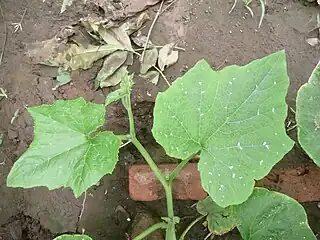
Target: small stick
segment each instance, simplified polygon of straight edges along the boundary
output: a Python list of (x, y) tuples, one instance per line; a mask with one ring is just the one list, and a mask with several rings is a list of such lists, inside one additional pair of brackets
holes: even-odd
[[(173, 50), (187, 51), (184, 49), (186, 48), (183, 48), (175, 46), (174, 48), (173, 46)], [(147, 47), (147, 49), (158, 48), (162, 48), (165, 46), (149, 46), (151, 47)], [(135, 51), (141, 51), (145, 49), (143, 48), (139, 48), (135, 49)]]
[(1, 15), (3, 19), (4, 25), (4, 35), (5, 33), (3, 44), (2, 51), (0, 57), (0, 64), (1, 66), (2, 62), (4, 55), (5, 50), (7, 41), (7, 23), (6, 25), (5, 20), (1, 4), (0, 5), (0, 9)]
[(78, 218), (78, 221), (80, 221), (84, 212), (85, 208), (85, 205), (87, 196), (87, 192), (85, 190), (84, 197), (82, 205), (82, 208)]
[(233, 5), (229, 11), (229, 14), (231, 14), (231, 13), (234, 9), (237, 3), (237, 0), (235, 0)]
[(296, 128), (297, 126), (297, 124), (296, 124), (292, 126), (287, 129), (287, 133), (288, 132)]
[(12, 118), (10, 122), (12, 126), (14, 124), (12, 123), (16, 120), (15, 119), (19, 117), (19, 113), (20, 109), (18, 108), (15, 112), (13, 117)]
[(140, 62), (143, 62), (145, 54), (151, 34), (153, 28), (160, 14), (164, 1), (165, 0), (162, 0), (162, 1), (155, 17), (150, 28), (148, 33), (146, 42), (144, 48), (144, 49), (141, 55)]
[(259, 29), (261, 27), (263, 19), (264, 19), (265, 13), (265, 4), (264, 0), (260, 0), (261, 8), (261, 15), (258, 27)]
[[(166, 82), (168, 86), (171, 86), (170, 82), (168, 81), (166, 77), (160, 69), (155, 65), (151, 66), (154, 67), (160, 74)], [(135, 51), (129, 51), (135, 54), (141, 58), (141, 54)], [(147, 46), (146, 44), (145, 46)]]
[(153, 66), (160, 74), (166, 82), (169, 87), (171, 86), (170, 82), (168, 80), (161, 70), (156, 66), (154, 64)]
[(167, 5), (169, 6), (167, 6), (162, 10), (160, 14), (164, 13), (167, 9), (171, 7), (177, 0), (173, 0), (172, 2)]

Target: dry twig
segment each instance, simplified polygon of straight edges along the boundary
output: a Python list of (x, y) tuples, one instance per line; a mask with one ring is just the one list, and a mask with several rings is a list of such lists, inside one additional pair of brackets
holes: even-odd
[(24, 18), (27, 11), (27, 7), (24, 11), (22, 16), (19, 22), (12, 23), (14, 29), (14, 33), (15, 33), (20, 30), (23, 31), (22, 24), (22, 22)]
[(4, 27), (4, 35), (5, 33), (3, 44), (2, 51), (0, 57), (0, 66), (2, 63), (4, 54), (7, 41), (7, 23), (6, 25), (5, 20), (1, 4), (0, 5), (0, 9), (1, 15), (3, 19)]
[(153, 28), (161, 12), (163, 6), (164, 0), (162, 0), (162, 1), (159, 8), (153, 21), (151, 25), (148, 33), (146, 42), (144, 48), (144, 49), (141, 55), (140, 62), (143, 62), (145, 54), (151, 34)]

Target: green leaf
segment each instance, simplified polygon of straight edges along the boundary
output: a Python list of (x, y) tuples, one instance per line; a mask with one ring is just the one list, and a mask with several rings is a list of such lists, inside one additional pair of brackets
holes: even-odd
[(255, 188), (252, 194), (247, 201), (240, 205), (235, 206), (236, 210), (237, 227), (239, 230), (243, 239), (258, 240), (268, 239), (281, 240), (316, 240), (316, 238), (308, 225), (307, 216), (302, 206), (294, 200), (286, 195), (260, 188)]
[(112, 103), (124, 98), (125, 96), (129, 96), (133, 85), (133, 74), (131, 75), (125, 74), (127, 75), (123, 75), (121, 80), (120, 87), (120, 88), (108, 94), (105, 101), (105, 106), (107, 106), (111, 104)]
[(302, 147), (318, 166), (320, 166), (320, 107), (320, 61), (312, 73), (312, 74), (308, 82), (301, 87), (298, 92), (297, 99), (296, 117), (298, 126), (298, 138), (300, 143)]
[(281, 51), (252, 62), (245, 66), (229, 66), (218, 72), (212, 70), (207, 62), (201, 61), (181, 78), (177, 79), (169, 89), (157, 96), (154, 112), (154, 123), (152, 131), (155, 138), (165, 149), (167, 154), (174, 158), (185, 159), (201, 151), (200, 161), (198, 166), (203, 187), (217, 204), (222, 207), (239, 204), (245, 201), (252, 192), (255, 181), (264, 177), (279, 160), (293, 147), (293, 141), (286, 135), (284, 123), (287, 113), (287, 106), (285, 102), (289, 81), (286, 70), (285, 52)]
[(123, 50), (123, 49), (111, 45), (107, 45), (97, 46), (90, 45), (86, 48), (81, 45), (71, 44), (69, 48), (63, 51), (59, 52), (55, 55), (51, 55), (48, 59), (44, 59), (42, 63), (43, 64), (51, 66), (63, 67), (65, 69), (77, 70), (78, 69), (90, 69), (94, 62), (118, 50)]
[(110, 78), (125, 62), (127, 58), (128, 53), (125, 51), (116, 51), (105, 58), (103, 65), (101, 69), (98, 73), (95, 79), (95, 86), (96, 90), (100, 85), (102, 88), (101, 83), (104, 87), (106, 85), (113, 86), (112, 83), (106, 84), (107, 81), (108, 83), (108, 78)]
[(234, 208), (234, 206), (230, 206), (226, 208), (222, 208), (215, 203), (211, 198), (212, 197), (207, 197), (206, 199), (202, 200), (197, 203), (197, 210), (201, 215), (206, 216), (207, 216), (206, 220), (208, 225), (208, 228), (213, 234), (218, 235), (222, 235), (230, 231), (235, 227), (236, 223)]
[(73, 191), (76, 197), (78, 197), (91, 186), (95, 184), (106, 174), (111, 174), (118, 160), (118, 153), (120, 145), (120, 140), (111, 132), (100, 132), (92, 136), (96, 129), (104, 123), (105, 111), (104, 106), (99, 104), (88, 103), (82, 98), (65, 101), (59, 100), (53, 105), (44, 105), (37, 107), (27, 108), (35, 122), (34, 133), (34, 139), (29, 148), (15, 163), (8, 176), (6, 184), (10, 187), (20, 187), (29, 188), (39, 186), (47, 186), (50, 190), (62, 187), (70, 187)]
[(61, 68), (58, 68), (57, 78), (57, 82), (55, 87), (52, 89), (55, 90), (59, 87), (68, 83), (71, 81), (71, 76), (69, 71), (68, 70), (64, 70), (64, 69), (60, 67)]
[(93, 239), (86, 235), (82, 235), (76, 234), (78, 235), (62, 235), (58, 237), (57, 237), (53, 240), (93, 240)]

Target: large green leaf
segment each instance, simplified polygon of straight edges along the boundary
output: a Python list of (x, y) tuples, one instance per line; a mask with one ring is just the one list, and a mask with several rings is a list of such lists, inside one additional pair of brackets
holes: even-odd
[(235, 206), (236, 210), (237, 227), (239, 230), (244, 240), (262, 240), (266, 239), (279, 240), (315, 240), (316, 238), (308, 225), (307, 216), (302, 206), (294, 200), (286, 195), (260, 188), (255, 188), (255, 189), (249, 199), (241, 205)]
[(307, 153), (315, 162), (320, 167), (320, 106), (320, 61), (312, 73), (312, 74), (308, 82), (302, 86), (298, 92), (297, 99), (296, 117), (298, 126), (298, 138), (300, 143), (303, 148)]
[(55, 189), (63, 186), (72, 188), (74, 194), (78, 197), (91, 186), (99, 181), (104, 175), (112, 172), (118, 160), (118, 152), (120, 144), (120, 140), (111, 132), (100, 132), (94, 135), (95, 130), (104, 123), (105, 110), (103, 105), (88, 103), (82, 98), (65, 101), (59, 100), (53, 105), (44, 105), (37, 107), (27, 108), (35, 121), (34, 139), (29, 148), (15, 163), (8, 176), (7, 185), (11, 187), (20, 187), (29, 188), (37, 186), (46, 186), (50, 189)]
[(226, 208), (223, 208), (219, 206), (213, 201), (211, 197), (208, 196), (206, 199), (202, 200), (197, 203), (197, 210), (201, 215), (206, 216), (207, 225), (209, 230), (215, 235), (222, 235), (230, 231), (235, 227), (236, 223), (235, 217), (234, 206), (230, 206)]
[(229, 66), (218, 72), (212, 70), (207, 62), (201, 61), (181, 78), (177, 79), (169, 89), (157, 96), (154, 112), (154, 125), (152, 131), (155, 138), (164, 148), (169, 156), (181, 159), (185, 159), (201, 151), (200, 161), (198, 166), (201, 176), (202, 185), (212, 198), (219, 206), (223, 207), (242, 203), (249, 197), (253, 190), (254, 180), (263, 178), (271, 169), (293, 146), (293, 141), (287, 137), (284, 126), (284, 122), (287, 112), (287, 106), (285, 102), (289, 80), (287, 75), (285, 53), (281, 50), (262, 59), (256, 60), (245, 66)]
[(60, 236), (55, 238), (54, 240), (93, 240), (93, 239), (86, 235), (62, 235)]

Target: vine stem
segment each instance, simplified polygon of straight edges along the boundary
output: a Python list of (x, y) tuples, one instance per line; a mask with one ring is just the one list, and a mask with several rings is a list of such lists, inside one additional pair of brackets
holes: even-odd
[(205, 217), (206, 216), (201, 215), (203, 216), (200, 216), (190, 223), (184, 231), (180, 237), (179, 240), (184, 240), (185, 237), (190, 230), (194, 225)]
[(180, 172), (190, 160), (191, 159), (193, 158), (191, 157), (189, 158), (188, 158), (180, 162), (176, 168), (170, 173), (169, 178), (169, 183), (173, 183), (172, 182)]
[(140, 234), (132, 240), (141, 240), (155, 231), (159, 229), (166, 229), (167, 225), (165, 222), (160, 222), (162, 223), (158, 223), (153, 225), (147, 229), (147, 230)]
[[(150, 155), (136, 137), (135, 131), (134, 120), (133, 112), (132, 111), (130, 95), (127, 96), (122, 99), (122, 102), (127, 111), (129, 120), (130, 132), (131, 140), (132, 142), (144, 158), (154, 173), (155, 175), (162, 185), (165, 191), (167, 203), (167, 209), (169, 221), (166, 226), (167, 232), (167, 233), (174, 234), (174, 236), (169, 238), (171, 239), (169, 240), (176, 240), (175, 233), (174, 211), (173, 208), (173, 198), (172, 193), (171, 182), (167, 181), (166, 177), (165, 176), (160, 170), (153, 160)], [(144, 234), (150, 230), (148, 228), (146, 231), (141, 234)]]

